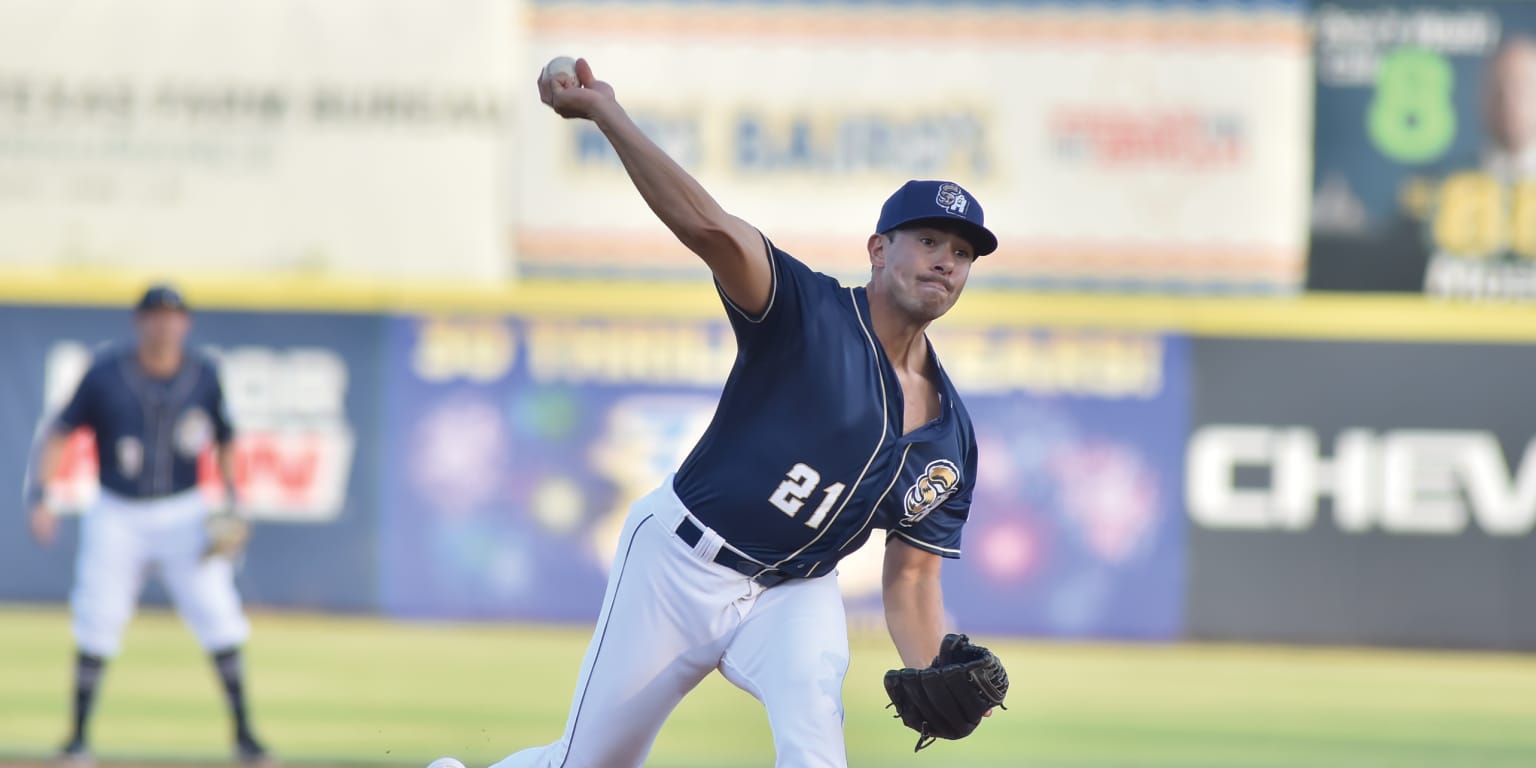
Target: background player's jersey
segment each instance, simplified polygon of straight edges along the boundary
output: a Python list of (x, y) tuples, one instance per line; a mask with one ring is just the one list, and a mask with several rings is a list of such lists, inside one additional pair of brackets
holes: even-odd
[(188, 351), (178, 372), (168, 379), (156, 379), (145, 372), (132, 348), (109, 348), (97, 356), (75, 393), (58, 418), (56, 428), (63, 433), (84, 426), (94, 431), (101, 487), (123, 497), (155, 499), (196, 487), (198, 458), (213, 442), (226, 443), (233, 437), (215, 367), (209, 359)]
[(801, 576), (820, 576), (866, 540), (872, 528), (885, 528), (913, 545), (947, 557), (958, 557), (961, 528), (968, 513), (976, 466), (976, 448), (970, 419), (946, 374), (939, 368), (940, 417), (906, 435), (902, 434), (904, 408), (896, 375), (872, 330), (865, 289), (844, 287), (769, 245), (774, 281), (768, 307), (760, 316), (750, 316), (723, 296), (738, 343), (738, 353), (711, 425), (677, 472), (673, 488), (690, 511), (736, 548), (761, 561)]

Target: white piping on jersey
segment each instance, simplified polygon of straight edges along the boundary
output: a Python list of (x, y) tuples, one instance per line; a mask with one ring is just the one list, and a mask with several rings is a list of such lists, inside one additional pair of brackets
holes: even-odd
[(169, 494), (174, 480), (173, 463), (174, 415), (179, 409), (176, 404), (184, 402), (201, 376), (201, 367), (198, 360), (184, 356), (181, 367), (163, 390), (164, 399), (156, 399), (148, 374), (130, 351), (120, 359), (120, 368), (125, 381), (138, 400), (144, 416), (143, 438), (146, 443), (155, 442), (155, 455), (144, 457), (139, 476), (135, 478), (141, 491), (151, 496), (163, 496)]
[[(900, 477), (912, 445), (909, 443), (902, 453), (891, 482), (872, 507), (869, 516), (859, 530), (841, 544), (836, 552), (840, 552), (868, 529), (881, 504)], [(901, 535), (911, 541), (933, 549), (956, 554), (961, 554), (959, 549), (949, 549), (922, 542), (896, 529), (891, 529), (890, 533)], [(955, 411), (954, 398), (945, 398), (941, 392), (940, 397), (945, 407), (953, 413)], [(935, 353), (934, 360), (936, 365), (943, 371)]]
[(882, 426), (879, 439), (869, 458), (853, 484), (836, 509), (813, 538), (799, 549), (774, 564), (775, 569), (792, 560), (819, 541), (834, 525), (841, 513), (856, 494), (858, 489), (873, 463), (878, 456), (889, 431), (888, 398), (883, 373), (880, 369), (880, 351), (869, 330), (860, 311), (854, 288), (847, 289), (858, 322), (870, 348), (877, 378), (880, 382)]
[(181, 406), (185, 404), (193, 389), (201, 377), (201, 367), (197, 361), (188, 359), (185, 352), (182, 367), (167, 389), (167, 396), (162, 408), (160, 426), (164, 437), (161, 448), (165, 460), (161, 467), (162, 472), (156, 479), (163, 479), (158, 495), (170, 495), (174, 479), (175, 428)]
[[(912, 446), (910, 442), (903, 451), (890, 483), (871, 508), (870, 514), (858, 531), (843, 542), (835, 552), (841, 552), (868, 529), (878, 511), (880, 505), (900, 478)], [(961, 551), (957, 549), (949, 549), (922, 542), (893, 528), (890, 533), (901, 535), (909, 540), (927, 547), (945, 552), (951, 552), (958, 555)], [(954, 398), (945, 398), (941, 392), (940, 397), (946, 407), (953, 413), (955, 408), (954, 403)], [(936, 365), (943, 371), (935, 353), (934, 360)]]
[[(896, 466), (896, 470), (893, 474), (891, 481), (870, 508), (870, 513), (863, 525), (851, 536), (838, 546), (834, 552), (834, 556), (844, 551), (849, 544), (863, 534), (869, 527), (881, 504), (902, 475), (901, 470), (905, 465), (905, 461), (912, 447), (910, 443), (904, 450)], [(805, 573), (808, 579), (824, 561), (820, 561)]]
[(767, 306), (755, 319), (735, 303), (715, 278), (714, 283), (723, 300), (729, 308), (733, 310), (749, 323), (757, 324), (766, 320), (774, 305), (778, 286), (778, 280), (774, 250), (769, 240), (759, 229), (758, 233), (762, 239), (767, 255), (771, 281), (770, 297)]
[(912, 447), (910, 442), (903, 451), (901, 457), (896, 466), (896, 470), (893, 474), (891, 481), (885, 490), (870, 508), (870, 513), (863, 525), (859, 528), (857, 532), (844, 541), (838, 548), (836, 552), (840, 552), (861, 535), (869, 528), (880, 505), (900, 478), (908, 455)]
[[(156, 444), (156, 453), (150, 456), (145, 449), (153, 440), (152, 432), (158, 435), (158, 420), (152, 407), (147, 377), (140, 374), (136, 362), (131, 359), (131, 352), (124, 352), (117, 362), (120, 373), (127, 387), (134, 396), (141, 410), (143, 423), (140, 464), (139, 471), (132, 479), (139, 491), (146, 496), (155, 496), (158, 485), (155, 471), (158, 467), (159, 446)], [(121, 461), (119, 456), (118, 464), (121, 471)], [(111, 448), (116, 451), (116, 445)]]
[(893, 529), (891, 533), (901, 537), (923, 548), (944, 553), (960, 554), (961, 550), (942, 547), (917, 539), (899, 530)]

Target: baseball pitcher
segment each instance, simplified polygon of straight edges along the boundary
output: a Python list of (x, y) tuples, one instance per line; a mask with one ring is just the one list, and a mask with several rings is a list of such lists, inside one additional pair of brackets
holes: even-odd
[(597, 625), (582, 666), (565, 731), (558, 742), (510, 755), (496, 768), (619, 768), (642, 765), (668, 713), (707, 675), (715, 670), (764, 703), (780, 767), (840, 768), (846, 765), (841, 690), (849, 659), (846, 622), (835, 566), (879, 528), (885, 531), (883, 594), (888, 630), (907, 669), (891, 671), (885, 682), (899, 718), (919, 733), (918, 745), (967, 735), (1003, 699), (1008, 681), (995, 657), (958, 634), (945, 638), (939, 576), (943, 559), (957, 557), (976, 479), (977, 449), (970, 418), (924, 332), (958, 300), (975, 260), (998, 247), (977, 200), (960, 185), (946, 181), (909, 181), (886, 201), (866, 245), (871, 271), (868, 285), (848, 288), (806, 266), (721, 206), (638, 128), (585, 60), (547, 66), (538, 81), (541, 99), (563, 118), (592, 120), (614, 147), (637, 190), (660, 220), (710, 268), (739, 348), (711, 425), (674, 475), (632, 506), (619, 544)]

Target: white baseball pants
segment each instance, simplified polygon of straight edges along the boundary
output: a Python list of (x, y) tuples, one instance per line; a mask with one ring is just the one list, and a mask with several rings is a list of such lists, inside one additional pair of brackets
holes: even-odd
[(841, 690), (849, 659), (845, 611), (835, 575), (789, 582), (765, 590), (742, 575), (711, 561), (723, 540), (706, 526), (697, 547), (690, 547), (672, 532), (688, 512), (674, 493), (670, 476), (662, 486), (631, 506), (615, 557), (598, 623), (581, 669), (564, 735), (553, 744), (516, 753), (496, 764), (493, 768), (623, 768), (642, 765), (664, 721), (682, 698), (713, 669), (765, 704), (780, 768), (845, 768)]
[(208, 507), (196, 489), (155, 500), (128, 499), (103, 491), (98, 502), (84, 514), (71, 601), (74, 637), (81, 652), (108, 658), (117, 654), (125, 627), (133, 615), (146, 576), (151, 569), (157, 572), (181, 617), (208, 652), (235, 647), (247, 639), (249, 631), (234, 584), (232, 563), (227, 557), (202, 558), (207, 541), (204, 523)]

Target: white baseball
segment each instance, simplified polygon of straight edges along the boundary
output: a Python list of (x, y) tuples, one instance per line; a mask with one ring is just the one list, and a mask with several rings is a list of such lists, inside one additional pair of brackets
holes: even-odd
[(452, 757), (440, 757), (429, 764), (426, 768), (466, 768), (462, 762)]
[(560, 56), (551, 60), (544, 68), (544, 75), (546, 79), (552, 80), (555, 75), (562, 73), (568, 75), (570, 82), (575, 83), (577, 79), (576, 71), (575, 67), (576, 63), (575, 59), (567, 56)]

